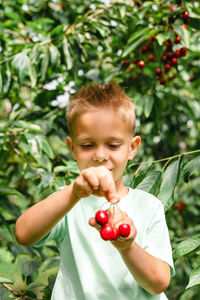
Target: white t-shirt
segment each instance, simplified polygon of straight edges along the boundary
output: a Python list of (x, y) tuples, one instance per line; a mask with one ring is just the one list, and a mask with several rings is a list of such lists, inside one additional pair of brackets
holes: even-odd
[[(148, 300), (165, 300), (167, 299), (164, 293), (155, 296), (151, 295), (138, 285), (124, 263), (117, 249), (108, 241), (102, 240), (98, 231), (89, 225), (88, 221), (90, 217), (94, 217), (96, 212), (101, 209), (106, 200), (102, 197), (91, 196), (81, 199), (72, 209), (52, 230), (48, 235), (35, 245), (40, 246), (50, 240), (55, 239), (57, 243), (60, 253), (60, 266), (52, 295), (51, 300)], [(133, 219), (137, 231), (136, 242), (149, 253), (161, 259), (169, 264), (172, 277), (174, 274), (174, 269), (172, 257), (172, 251), (162, 203), (155, 196), (143, 191), (129, 188), (129, 193), (117, 203), (121, 210), (126, 211), (129, 216)]]

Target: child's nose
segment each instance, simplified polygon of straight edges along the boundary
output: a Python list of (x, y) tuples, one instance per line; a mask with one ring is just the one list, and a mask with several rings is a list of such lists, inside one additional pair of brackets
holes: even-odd
[(93, 158), (93, 160), (96, 161), (101, 162), (106, 161), (110, 158), (109, 157), (106, 151), (105, 150), (105, 149), (100, 148), (94, 153)]

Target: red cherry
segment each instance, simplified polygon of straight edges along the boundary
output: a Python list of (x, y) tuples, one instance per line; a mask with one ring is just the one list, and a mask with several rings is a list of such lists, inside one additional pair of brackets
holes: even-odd
[(189, 17), (189, 13), (186, 11), (182, 13), (181, 17), (184, 19), (188, 19)]
[(178, 36), (176, 36), (175, 39), (175, 43), (180, 43), (181, 42), (181, 38)]
[(123, 237), (128, 237), (130, 233), (130, 231), (131, 229), (129, 224), (121, 224), (118, 229), (119, 229), (119, 235)]
[(169, 47), (169, 49), (172, 48), (173, 44), (171, 40), (169, 38), (165, 43), (168, 49)]
[(149, 49), (148, 48), (147, 46), (143, 46), (141, 50), (142, 53), (147, 53)]
[(186, 56), (187, 54), (187, 48), (183, 47), (185, 48), (181, 48), (180, 51), (180, 55), (182, 56)]
[(119, 234), (119, 229), (117, 227), (113, 227), (113, 233), (112, 240), (118, 239), (117, 238)]
[(110, 224), (106, 224), (101, 228), (100, 233), (100, 234), (102, 238), (103, 239), (107, 241), (107, 240), (111, 240), (112, 239), (114, 235), (114, 231), (112, 226)]
[(162, 70), (159, 68), (158, 67), (155, 71), (156, 75), (160, 76), (162, 74)]
[(184, 28), (187, 29), (187, 25), (186, 24), (183, 24), (180, 26)]
[(108, 223), (109, 217), (108, 213), (107, 212), (103, 210), (99, 210), (99, 212), (98, 210), (95, 216), (96, 223), (102, 226)]
[(167, 84), (166, 83), (166, 79), (165, 78), (161, 78), (160, 80), (160, 84), (163, 85)]
[(177, 49), (174, 54), (176, 54), (174, 55), (178, 58), (181, 57), (181, 49)]
[(145, 66), (145, 62), (141, 60), (138, 62), (138, 66), (141, 68), (143, 68)]
[(165, 71), (168, 72), (169, 72), (170, 68), (171, 70), (171, 65), (170, 64), (166, 64), (165, 67)]
[(171, 63), (171, 64), (175, 66), (175, 64), (176, 66), (178, 61), (177, 58), (172, 58)]
[(162, 55), (162, 59), (165, 63), (167, 60), (167, 56), (165, 54), (163, 57)]
[(154, 55), (150, 54), (148, 57), (148, 61), (154, 61)]
[(168, 59), (171, 60), (172, 59), (174, 55), (173, 52), (167, 52), (167, 54), (166, 54)]
[(150, 39), (150, 42), (153, 42), (155, 39), (156, 38), (155, 35), (152, 35)]
[(172, 11), (176, 10), (176, 7), (172, 6), (173, 5), (168, 5), (168, 8)]

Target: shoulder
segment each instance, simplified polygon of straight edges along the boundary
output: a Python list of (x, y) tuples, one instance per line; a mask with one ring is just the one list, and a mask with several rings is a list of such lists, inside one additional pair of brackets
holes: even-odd
[(135, 201), (140, 203), (140, 205), (144, 204), (145, 205), (149, 206), (149, 205), (157, 207), (163, 207), (163, 205), (161, 201), (154, 195), (147, 192), (139, 189), (135, 189), (129, 188), (131, 198), (134, 198)]
[(165, 217), (164, 212), (164, 208), (162, 203), (157, 197), (152, 194), (149, 193), (142, 190), (129, 188), (129, 192), (127, 196), (128, 197), (123, 200), (122, 198), (121, 208), (127, 211), (127, 213), (139, 222), (150, 223), (154, 220), (159, 218), (164, 219)]

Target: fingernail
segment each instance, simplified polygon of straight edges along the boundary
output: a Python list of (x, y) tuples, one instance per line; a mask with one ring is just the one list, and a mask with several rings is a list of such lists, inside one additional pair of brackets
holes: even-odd
[(118, 200), (114, 198), (114, 199), (111, 200), (112, 203), (115, 204), (119, 202), (119, 200)]

